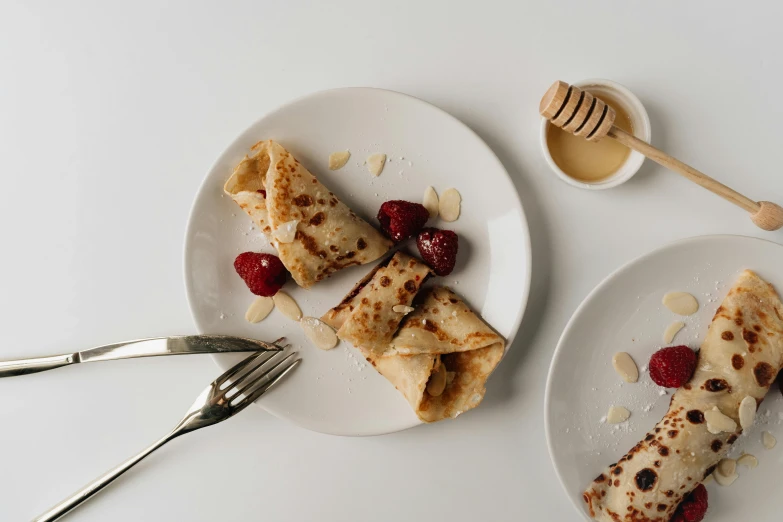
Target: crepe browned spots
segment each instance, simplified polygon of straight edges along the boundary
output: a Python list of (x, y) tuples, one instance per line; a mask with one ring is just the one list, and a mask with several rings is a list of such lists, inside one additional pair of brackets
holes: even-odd
[(224, 186), (224, 190), (254, 221), (276, 249), (281, 260), (297, 283), (306, 288), (347, 266), (369, 263), (383, 256), (393, 244), (373, 227), (358, 216), (331, 192), (279, 143), (269, 140), (256, 143), (252, 148), (252, 153), (240, 162)]
[[(691, 379), (673, 395), (667, 414), (646, 437), (617, 462), (605, 469), (585, 491), (583, 497), (591, 516), (599, 522), (668, 522), (682, 499), (710, 474), (742, 432), (739, 421), (739, 406), (744, 397), (750, 397), (760, 404), (783, 364), (783, 305), (773, 287), (751, 271), (745, 270), (731, 289), (713, 319), (699, 353), (698, 365)], [(736, 430), (714, 433), (705, 414), (716, 409), (736, 422)]]
[(505, 341), (496, 333), (453, 292), (445, 287), (420, 288), (430, 271), (423, 263), (410, 256), (398, 252), (357, 284), (341, 303), (323, 316), (322, 320), (337, 330), (338, 337), (355, 345), (373, 366), (401, 392), (421, 420), (431, 422), (454, 417), (479, 405), (485, 393), (485, 382), (504, 354)]

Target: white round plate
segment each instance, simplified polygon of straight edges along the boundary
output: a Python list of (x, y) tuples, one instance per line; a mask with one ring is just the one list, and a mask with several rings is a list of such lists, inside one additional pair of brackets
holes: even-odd
[[(670, 323), (680, 320), (687, 324), (671, 345), (685, 344), (695, 348), (699, 346), (717, 308), (743, 269), (752, 269), (783, 292), (783, 246), (760, 239), (737, 236), (703, 236), (679, 241), (648, 254), (617, 270), (594, 289), (575, 312), (565, 329), (553, 357), (547, 384), (545, 409), (547, 438), (550, 454), (563, 487), (578, 510), (589, 521), (582, 498), (583, 491), (606, 466), (616, 461), (635, 445), (666, 414), (672, 390), (662, 395), (663, 389), (653, 383), (645, 369), (651, 355), (663, 345), (663, 332)], [(769, 452), (761, 446), (761, 431), (768, 430), (783, 442), (783, 398), (775, 384), (760, 409), (756, 426), (746, 432), (734, 446), (730, 455), (735, 457), (744, 451), (756, 455), (761, 463), (753, 470), (738, 466), (739, 479), (730, 487), (720, 487), (714, 482), (708, 485), (710, 507), (706, 520), (710, 522), (726, 522), (746, 519), (775, 520), (783, 508), (783, 498), (778, 494), (780, 465), (783, 461), (783, 444)], [(662, 295), (674, 290), (690, 292), (698, 299), (701, 308), (695, 315), (684, 318), (675, 315), (661, 304)], [(640, 381), (633, 384), (624, 383), (614, 370), (610, 359), (618, 351), (628, 351), (640, 367)], [(616, 427), (600, 422), (611, 405), (623, 405), (633, 413), (629, 420)]]
[[(434, 222), (434, 226), (455, 230), (461, 238), (457, 267), (451, 276), (435, 279), (463, 296), (509, 343), (518, 329), (527, 300), (531, 273), (531, 255), (528, 229), (521, 203), (506, 170), (485, 143), (460, 121), (432, 105), (403, 94), (371, 88), (345, 88), (316, 93), (293, 102), (260, 119), (236, 139), (219, 158), (203, 182), (192, 209), (185, 243), (185, 275), (189, 304), (200, 332), (230, 334), (269, 340), (285, 335), (303, 357), (303, 363), (284, 383), (258, 403), (269, 412), (311, 430), (339, 435), (372, 435), (397, 431), (420, 424), (403, 397), (346, 342), (331, 351), (321, 351), (309, 342), (298, 325), (276, 311), (260, 324), (248, 324), (243, 315), (254, 297), (233, 270), (233, 259), (244, 250), (275, 252), (243, 212), (221, 190), (233, 168), (257, 141), (271, 138), (281, 143), (327, 186), (360, 215), (375, 225), (378, 208), (386, 200), (399, 199), (420, 202), (426, 187), (432, 185), (439, 193), (452, 186), (463, 195), (462, 214), (455, 223)], [(283, 289), (294, 297), (306, 315), (319, 317), (342, 298), (373, 264), (342, 270), (307, 292), (289, 281)], [(376, 179), (363, 164), (371, 153), (386, 153), (389, 159), (382, 174)], [(340, 171), (327, 170), (329, 153), (349, 149), (351, 160)], [(224, 370), (240, 359), (242, 355), (218, 355), (214, 359)], [(415, 249), (415, 244), (409, 241), (405, 247)]]

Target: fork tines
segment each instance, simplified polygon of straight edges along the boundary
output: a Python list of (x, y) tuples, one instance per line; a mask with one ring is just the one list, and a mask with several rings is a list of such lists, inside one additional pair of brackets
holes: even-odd
[(249, 356), (230, 369), (217, 379), (214, 384), (218, 397), (228, 401), (235, 413), (254, 402), (277, 383), (296, 366), (300, 363), (302, 359), (295, 359), (297, 352), (293, 352), (283, 357), (284, 351), (291, 345), (279, 346), (277, 344), (281, 339), (275, 342), (279, 351), (262, 351)]

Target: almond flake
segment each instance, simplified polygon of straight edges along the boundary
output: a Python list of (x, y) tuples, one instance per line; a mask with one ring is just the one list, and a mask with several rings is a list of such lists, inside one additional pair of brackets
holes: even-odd
[(407, 314), (415, 310), (414, 309), (414, 308), (409, 306), (403, 305), (396, 305), (392, 307), (393, 312)]
[(461, 196), (459, 192), (453, 188), (449, 188), (444, 191), (439, 200), (439, 213), (442, 219), (447, 222), (452, 222), (457, 220), (460, 214)]
[(634, 383), (638, 381), (639, 374), (637, 366), (629, 354), (625, 352), (618, 352), (613, 356), (612, 363), (615, 370), (626, 383)]
[(750, 454), (744, 454), (737, 459), (737, 464), (740, 465), (746, 466), (749, 468), (754, 468), (758, 466), (758, 459), (754, 455)]
[(351, 155), (349, 151), (338, 151), (330, 154), (328, 162), (328, 166), (330, 170), (338, 170), (344, 166), (349, 160)]
[(335, 332), (331, 327), (314, 317), (303, 317), (300, 322), (303, 329), (308, 338), (319, 348), (323, 350), (329, 350), (337, 346), (339, 340)]
[(295, 321), (299, 321), (302, 317), (302, 312), (298, 305), (292, 297), (286, 293), (279, 290), (273, 297), (274, 303), (278, 310), (287, 317)]
[(774, 448), (777, 442), (775, 438), (771, 433), (767, 431), (762, 431), (762, 443), (764, 447), (768, 450), (770, 450)]
[(432, 373), (426, 386), (426, 390), (429, 395), (435, 397), (441, 396), (447, 384), (447, 371), (444, 365), (442, 365), (433, 373)]
[(273, 231), (272, 235), (275, 239), (281, 243), (291, 243), (294, 241), (296, 233), (299, 220), (293, 220), (288, 222), (282, 223)]
[(674, 338), (685, 325), (683, 322), (677, 321), (668, 326), (664, 333), (663, 340), (666, 345), (671, 344)]
[(702, 482), (702, 484), (706, 486), (708, 484), (714, 480), (714, 478), (712, 474), (709, 474)]
[(367, 167), (370, 172), (375, 176), (379, 176), (382, 172), (384, 168), (386, 160), (386, 154), (378, 153), (369, 156), (367, 160)]
[(630, 416), (630, 412), (625, 408), (621, 406), (611, 406), (608, 411), (606, 418), (606, 422), (609, 424), (616, 424), (621, 423), (627, 420)]
[(724, 477), (729, 477), (734, 474), (735, 474), (736, 470), (737, 461), (733, 459), (729, 458), (724, 458), (719, 461), (716, 468), (716, 472)]
[(713, 434), (718, 434), (724, 432), (731, 433), (737, 431), (737, 425), (735, 421), (721, 412), (716, 406), (711, 410), (704, 411), (704, 414), (707, 424), (708, 431)]
[(252, 302), (245, 315), (246, 320), (251, 323), (258, 323), (267, 317), (274, 307), (274, 303), (273, 299), (269, 297), (259, 296)]
[(729, 486), (735, 482), (738, 478), (738, 474), (736, 472), (729, 476), (724, 476), (718, 473), (713, 473), (714, 478), (717, 483), (721, 486), (725, 487)]
[(678, 315), (688, 316), (694, 314), (699, 308), (698, 302), (694, 296), (685, 292), (669, 292), (663, 297), (662, 304), (668, 308), (669, 310)]
[(740, 425), (744, 431), (753, 425), (755, 419), (757, 404), (754, 398), (750, 396), (745, 396), (740, 404), (738, 413)]
[(437, 194), (435, 190), (432, 186), (428, 186), (425, 190), (423, 198), (423, 206), (428, 210), (429, 214), (429, 219), (434, 219), (438, 217), (439, 209), (439, 199)]

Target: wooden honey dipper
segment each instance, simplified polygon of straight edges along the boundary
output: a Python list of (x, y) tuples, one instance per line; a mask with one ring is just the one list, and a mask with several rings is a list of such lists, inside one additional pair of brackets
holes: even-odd
[(550, 87), (541, 100), (539, 109), (540, 114), (556, 126), (590, 141), (597, 141), (606, 136), (614, 139), (627, 147), (640, 153), (663, 166), (680, 174), (688, 179), (749, 212), (752, 220), (758, 227), (770, 231), (777, 230), (783, 227), (783, 208), (774, 203), (766, 201), (757, 202), (741, 194), (692, 167), (661, 151), (614, 125), (615, 111), (603, 101), (587, 92), (558, 80)]

